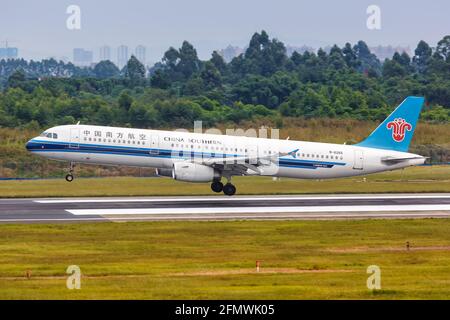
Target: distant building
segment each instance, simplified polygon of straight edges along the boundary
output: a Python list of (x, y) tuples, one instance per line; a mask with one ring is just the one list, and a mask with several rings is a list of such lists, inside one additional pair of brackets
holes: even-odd
[(80, 66), (91, 66), (93, 62), (93, 52), (82, 48), (76, 48), (74, 49), (73, 50), (73, 61), (75, 65)]
[(106, 45), (100, 48), (99, 55), (99, 60), (101, 61), (106, 60), (110, 60), (111, 62), (111, 47)]
[(235, 45), (234, 47), (230, 45), (225, 48), (217, 52), (224, 58), (225, 62), (229, 63), (232, 59), (238, 56), (243, 53), (244, 53), (244, 49), (241, 48), (236, 46)]
[(0, 48), (0, 59), (14, 59), (18, 58), (18, 48), (12, 47), (3, 47), (5, 48)]
[(374, 47), (369, 47), (370, 51), (377, 56), (378, 59), (382, 62), (386, 59), (391, 59), (396, 51), (400, 54), (404, 52), (408, 54), (411, 58), (411, 50), (409, 46), (407, 47), (396, 46), (396, 47), (390, 45), (388, 46), (383, 46), (379, 45)]
[(117, 48), (117, 64), (120, 69), (122, 69), (127, 63), (129, 58), (128, 53), (128, 47), (124, 45), (122, 45)]
[(135, 50), (135, 56), (142, 64), (146, 65), (146, 47), (141, 45), (138, 45)]

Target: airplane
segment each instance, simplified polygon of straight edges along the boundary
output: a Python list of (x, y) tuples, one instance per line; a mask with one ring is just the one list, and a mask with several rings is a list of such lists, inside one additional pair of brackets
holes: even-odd
[[(106, 165), (116, 165), (155, 168), (158, 176), (170, 177), (178, 181), (211, 183), (212, 191), (230, 196), (236, 194), (236, 188), (231, 182), (232, 176), (268, 176), (304, 179), (324, 179), (354, 176), (393, 170), (423, 164), (427, 158), (407, 152), (424, 102), (424, 97), (409, 96), (364, 140), (353, 145), (311, 142), (183, 132), (112, 127), (76, 124), (52, 127), (26, 143), (26, 149), (32, 153), (51, 159), (70, 162), (69, 171), (65, 178), (69, 182), (74, 181), (73, 172), (75, 163)], [(226, 183), (222, 183), (222, 178), (226, 179)]]

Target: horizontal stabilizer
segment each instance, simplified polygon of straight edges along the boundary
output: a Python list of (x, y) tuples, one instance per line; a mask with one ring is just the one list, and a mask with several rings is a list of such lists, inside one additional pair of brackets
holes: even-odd
[(394, 157), (389, 157), (389, 156), (381, 159), (382, 162), (391, 163), (398, 163), (411, 160), (423, 160), (425, 163), (425, 160), (428, 158), (420, 156), (404, 157), (398, 157), (400, 158)]

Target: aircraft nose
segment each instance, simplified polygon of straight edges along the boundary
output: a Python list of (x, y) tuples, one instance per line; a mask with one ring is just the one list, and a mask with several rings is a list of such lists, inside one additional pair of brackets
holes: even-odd
[(32, 139), (28, 141), (25, 146), (28, 151), (30, 151), (32, 147)]

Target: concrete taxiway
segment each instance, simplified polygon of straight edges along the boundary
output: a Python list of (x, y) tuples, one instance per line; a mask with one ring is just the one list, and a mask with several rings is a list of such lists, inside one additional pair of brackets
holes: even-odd
[(0, 199), (0, 223), (46, 223), (69, 222), (104, 221), (182, 220), (229, 220), (252, 219), (352, 219), (379, 218), (450, 218), (450, 194), (374, 194), (372, 195), (332, 195), (278, 196), (237, 196), (153, 197), (92, 198), (18, 199)]

